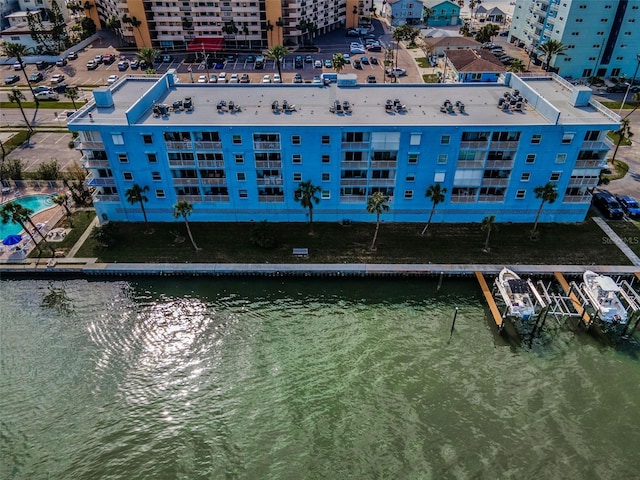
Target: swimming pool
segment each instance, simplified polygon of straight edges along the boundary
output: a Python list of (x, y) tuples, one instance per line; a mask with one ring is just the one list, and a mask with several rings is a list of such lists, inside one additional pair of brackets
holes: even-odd
[[(28, 209), (32, 210), (34, 214), (50, 208), (55, 205), (52, 200), (51, 195), (38, 194), (40, 195), (31, 195), (17, 198), (11, 201), (19, 204)], [(0, 220), (0, 241), (9, 235), (18, 234), (22, 231), (20, 225), (11, 223), (3, 224)]]

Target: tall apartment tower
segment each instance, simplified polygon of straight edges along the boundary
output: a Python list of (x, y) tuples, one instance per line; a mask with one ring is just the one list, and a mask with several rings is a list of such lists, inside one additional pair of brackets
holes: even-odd
[[(357, 23), (358, 17), (367, 14), (373, 6), (372, 0), (172, 0), (126, 0), (115, 4), (112, 9), (103, 8), (104, 12), (116, 13), (119, 19), (125, 12), (129, 18), (134, 18), (141, 24), (134, 28), (128, 23), (122, 24), (122, 34), (126, 41), (136, 44), (140, 48), (149, 46), (163, 50), (184, 50), (190, 42), (200, 37), (220, 36), (224, 38), (225, 50), (255, 50), (278, 44), (288, 46), (300, 45), (311, 40), (313, 36)], [(114, 0), (100, 0), (106, 4)], [(106, 22), (108, 18), (100, 18)]]
[(566, 48), (565, 55), (553, 56), (550, 65), (562, 76), (574, 78), (596, 76), (604, 77), (625, 75), (631, 78), (640, 60), (640, 0), (517, 0), (514, 11), (510, 33), (512, 41), (521, 41), (535, 55), (536, 47), (552, 39), (560, 41)]

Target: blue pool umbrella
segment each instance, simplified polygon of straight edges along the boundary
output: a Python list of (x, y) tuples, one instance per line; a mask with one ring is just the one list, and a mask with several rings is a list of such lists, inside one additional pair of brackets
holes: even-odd
[(21, 235), (20, 235), (12, 234), (14, 235), (10, 235), (6, 236), (2, 242), (4, 245), (9, 246), (14, 245), (20, 243), (22, 239)]

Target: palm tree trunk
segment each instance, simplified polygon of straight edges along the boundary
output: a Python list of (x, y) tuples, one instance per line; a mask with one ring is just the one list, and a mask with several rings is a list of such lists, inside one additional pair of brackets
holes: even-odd
[(623, 140), (624, 136), (621, 134), (619, 134), (618, 141), (617, 141), (613, 156), (612, 155), (612, 159), (611, 161), (613, 165), (615, 161), (615, 160), (619, 147), (621, 144)]
[(188, 234), (193, 246), (196, 251), (200, 250), (199, 249), (195, 242), (190, 229), (190, 226), (187, 220), (186, 216), (185, 215), (184, 219)]
[(429, 218), (427, 223), (421, 233), (421, 235), (423, 235), (427, 232), (428, 228), (429, 227), (433, 217), (435, 209), (435, 205), (434, 205), (431, 210)]
[(37, 109), (39, 105), (39, 100), (36, 96), (31, 83), (28, 78), (24, 65), (23, 65), (21, 57), (17, 57), (17, 59), (20, 63), (21, 65), (21, 69), (25, 78), (27, 82), (27, 85), (31, 93), (35, 103)]
[(141, 208), (143, 215), (144, 220), (146, 229), (148, 230), (148, 222), (146, 212), (143, 201), (140, 201)]
[(539, 220), (539, 218), (545, 202), (543, 199), (538, 210), (536, 218), (532, 232), (535, 232), (537, 228)]
[(372, 243), (370, 249), (371, 251), (375, 250), (375, 246), (379, 230), (379, 224), (380, 226), (379, 218), (379, 214), (377, 214), (376, 227)]
[(313, 207), (311, 204), (309, 207), (309, 218), (310, 230), (309, 235), (313, 235)]
[(488, 225), (488, 229), (486, 239), (485, 238), (484, 250), (487, 251), (489, 250), (489, 242), (491, 230), (491, 225)]

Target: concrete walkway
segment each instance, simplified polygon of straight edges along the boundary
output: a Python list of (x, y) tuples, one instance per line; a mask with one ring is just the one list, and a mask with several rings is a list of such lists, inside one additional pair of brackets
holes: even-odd
[(599, 217), (593, 217), (593, 219), (596, 223), (607, 235), (613, 242), (629, 259), (635, 266), (640, 266), (640, 259), (631, 249), (603, 219)]

